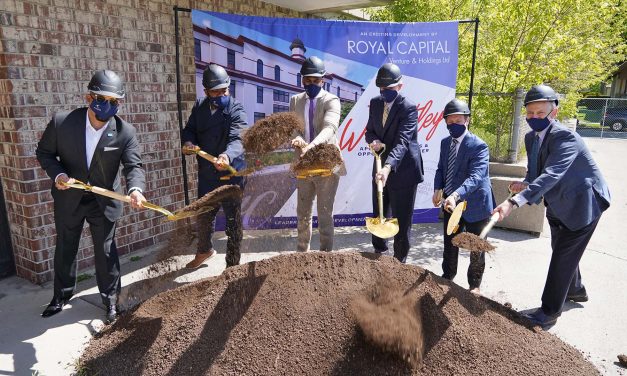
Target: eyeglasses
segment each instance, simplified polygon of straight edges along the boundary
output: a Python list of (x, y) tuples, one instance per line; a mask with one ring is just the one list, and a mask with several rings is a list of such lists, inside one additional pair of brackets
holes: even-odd
[(91, 96), (96, 102), (100, 104), (105, 104), (103, 103), (108, 102), (113, 106), (118, 106), (119, 104), (119, 100), (116, 98), (107, 99), (107, 98), (101, 95), (99, 95), (91, 94)]

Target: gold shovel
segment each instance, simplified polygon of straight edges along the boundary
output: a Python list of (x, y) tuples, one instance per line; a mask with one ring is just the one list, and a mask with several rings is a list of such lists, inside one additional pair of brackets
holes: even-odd
[(333, 171), (329, 169), (309, 169), (307, 170), (302, 170), (297, 172), (296, 177), (296, 178), (301, 179), (317, 176), (325, 177), (333, 175)]
[[(69, 183), (61, 182), (62, 185), (73, 188), (80, 189), (121, 201), (128, 203), (131, 201), (130, 196), (123, 195), (103, 188), (84, 183), (75, 179), (75, 183)], [(199, 212), (189, 211), (173, 213), (164, 208), (148, 202), (143, 202), (144, 207), (158, 212), (166, 216), (168, 220), (173, 221), (197, 215)]]
[[(386, 219), (383, 214), (383, 183), (379, 179), (377, 182), (377, 196), (379, 217), (372, 218), (368, 217), (365, 218), (367, 230), (374, 235), (380, 238), (386, 239), (395, 236), (399, 230), (398, 219), (394, 218)], [(376, 172), (379, 173), (381, 169), (381, 160), (380, 155), (385, 149), (385, 144), (378, 155), (371, 146), (371, 152), (375, 155)]]
[[(236, 169), (229, 165), (223, 166), (228, 170), (229, 174), (225, 176), (221, 176), (219, 180), (227, 180), (233, 177), (241, 176), (245, 176), (251, 174), (257, 170), (253, 168), (247, 168), (241, 171), (237, 171)], [(212, 163), (216, 164), (218, 158), (202, 150), (198, 147), (194, 148), (186, 147), (182, 147), (187, 151), (192, 152), (207, 160)]]
[(459, 227), (459, 223), (463, 212), (466, 209), (467, 203), (465, 200), (455, 207), (449, 219), (447, 227), (447, 235), (451, 236), (450, 235), (458, 231)]

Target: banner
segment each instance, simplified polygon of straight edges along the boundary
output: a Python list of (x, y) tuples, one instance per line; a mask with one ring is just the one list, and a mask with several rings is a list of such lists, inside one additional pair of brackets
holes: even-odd
[[(299, 72), (302, 61), (309, 56), (317, 56), (325, 62), (326, 72), (324, 89), (340, 98), (344, 115), (337, 134), (348, 175), (341, 177), (334, 205), (335, 226), (365, 225), (365, 216), (372, 216), (371, 180), (372, 157), (364, 138), (370, 99), (380, 94), (374, 82), (378, 68), (388, 61), (398, 65), (403, 74), (401, 93), (418, 106), (418, 137), (425, 169), (425, 181), (419, 185), (414, 206), (414, 222), (436, 222), (438, 210), (432, 206), (433, 182), (439, 156), (441, 139), (448, 135), (442, 115), (445, 104), (454, 98), (458, 59), (458, 22), (412, 23), (388, 23), (256, 17), (192, 10), (194, 36), (197, 96), (203, 97), (202, 73), (207, 64), (215, 63), (224, 67), (232, 78), (230, 94), (243, 104), (251, 126), (257, 120), (275, 112), (288, 111), (290, 97), (303, 91), (302, 78)], [(289, 174), (289, 162), (263, 169), (248, 178), (242, 208), (245, 228), (279, 228), (296, 226), (296, 200), (295, 179)]]

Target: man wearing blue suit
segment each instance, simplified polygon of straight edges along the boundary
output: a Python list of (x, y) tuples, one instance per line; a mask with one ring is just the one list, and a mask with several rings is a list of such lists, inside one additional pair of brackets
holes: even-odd
[[(459, 233), (466, 231), (478, 235), (489, 221), (495, 203), (489, 177), (489, 153), (487, 144), (478, 137), (467, 130), (470, 114), (470, 109), (466, 103), (457, 99), (452, 99), (445, 107), (443, 114), (450, 136), (443, 139), (441, 143), (440, 156), (434, 182), (434, 191), (433, 202), (434, 206), (440, 206), (444, 196), (444, 249), (442, 266), (443, 272), (443, 278), (453, 280), (457, 272), (459, 248), (452, 245), (452, 238)], [(469, 289), (473, 293), (478, 294), (485, 266), (485, 252), (471, 252), (470, 257), (470, 263), (467, 274)], [(467, 206), (460, 220), (458, 232), (447, 236), (446, 230), (452, 211), (460, 201), (467, 201)]]
[(525, 137), (525, 144), (528, 156), (527, 174), (523, 182), (511, 183), (511, 190), (519, 193), (500, 204), (494, 211), (499, 213), (501, 219), (507, 217), (514, 208), (526, 204), (539, 203), (543, 197), (551, 233), (552, 256), (542, 298), (542, 306), (532, 313), (526, 315), (531, 321), (545, 329), (555, 324), (562, 311), (563, 305), (566, 300), (581, 302), (589, 300), (582, 280), (578, 265), (581, 258), (602, 214), (610, 205), (610, 194), (604, 178), (581, 137), (576, 133), (565, 128), (555, 119), (558, 111), (558, 99), (554, 90), (547, 85), (536, 85), (529, 90), (524, 100), (527, 121), (532, 129)]
[[(402, 75), (398, 66), (387, 62), (379, 69), (376, 79), (376, 84), (382, 94), (370, 100), (369, 117), (365, 134), (366, 142), (378, 153), (385, 147), (381, 155), (384, 166), (377, 175), (374, 163), (373, 168), (372, 198), (374, 217), (378, 216), (377, 192), (376, 183), (380, 179), (384, 185), (383, 198), (384, 217), (394, 217), (398, 219), (399, 231), (394, 237), (394, 257), (404, 263), (409, 250), (409, 240), (417, 185), (423, 181), (423, 168), (422, 159), (417, 141), (417, 106), (399, 93), (403, 85), (401, 81)], [(388, 249), (386, 240), (373, 235), (372, 242), (376, 253), (382, 253)]]

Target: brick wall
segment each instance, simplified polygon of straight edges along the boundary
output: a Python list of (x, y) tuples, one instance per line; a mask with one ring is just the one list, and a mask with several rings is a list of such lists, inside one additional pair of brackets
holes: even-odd
[[(36, 145), (47, 123), (55, 112), (85, 105), (86, 84), (94, 71), (107, 68), (115, 71), (126, 80), (127, 96), (119, 114), (137, 128), (147, 175), (147, 200), (171, 210), (184, 206), (176, 93), (175, 38), (173, 6), (242, 14), (283, 17), (307, 17), (294, 11), (254, 0), (171, 1), (145, 0), (35, 0), (31, 1), (3, 0), (0, 14), (0, 173), (4, 191), (15, 261), (18, 275), (35, 283), (42, 283), (52, 279), (55, 236), (52, 199), (49, 190), (52, 183), (40, 167), (35, 157)], [(126, 207), (124, 217), (118, 223), (117, 242), (121, 255), (164, 241), (174, 226), (153, 211), (133, 211)], [(193, 40), (190, 13), (179, 12), (183, 118), (187, 118), (195, 97)], [(89, 230), (85, 227), (78, 255), (80, 269), (93, 265), (93, 252)], [(195, 197), (195, 183), (192, 175), (190, 197)], [(193, 173), (195, 162), (189, 161), (188, 168)]]

